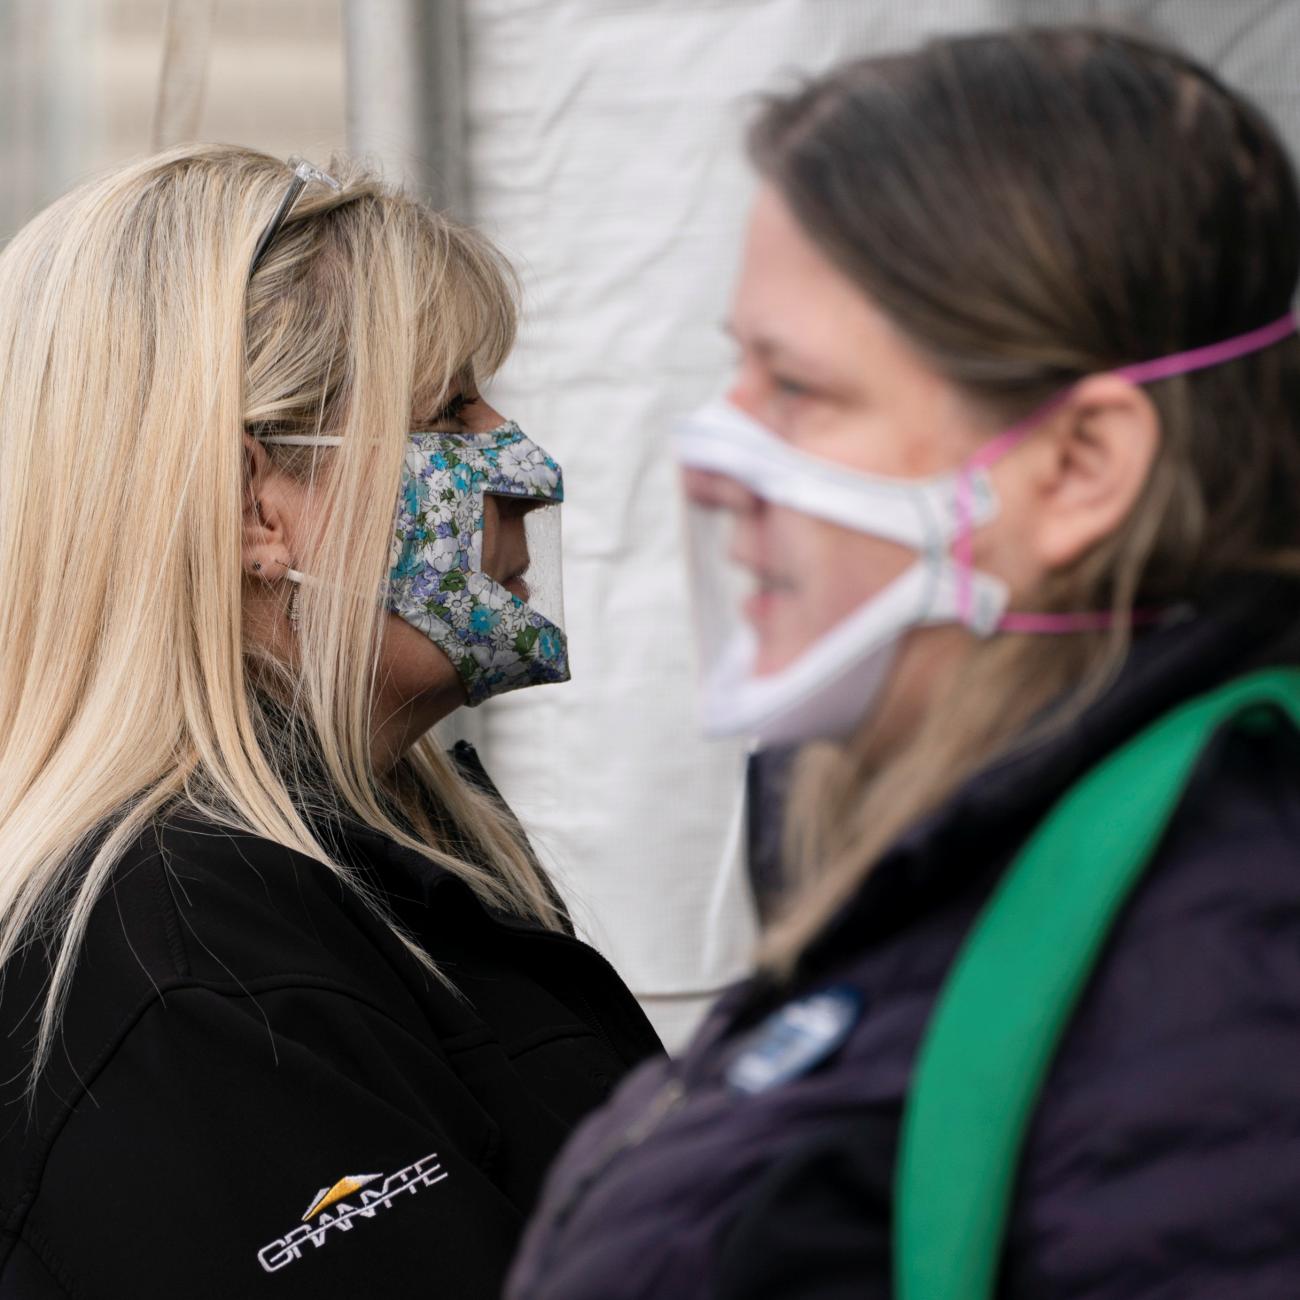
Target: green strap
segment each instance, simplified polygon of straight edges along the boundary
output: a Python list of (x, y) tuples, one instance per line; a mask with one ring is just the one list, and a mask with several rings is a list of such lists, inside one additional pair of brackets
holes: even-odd
[(954, 963), (927, 1028), (903, 1118), (895, 1200), (894, 1259), (896, 1300), (987, 1300), (994, 1295), (1004, 1231), (1023, 1138), (1056, 1048), (1114, 921), (1161, 839), (1203, 749), (1218, 729), (1260, 709), (1280, 710), (1300, 729), (1300, 670), (1276, 669), (1249, 675), (1176, 709), (1111, 755), (1066, 793), (1013, 862)]

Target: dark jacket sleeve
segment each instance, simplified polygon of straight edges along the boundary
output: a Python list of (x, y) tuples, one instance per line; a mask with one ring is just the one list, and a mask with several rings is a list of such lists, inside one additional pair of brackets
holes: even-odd
[(743, 1209), (721, 1238), (716, 1259), (715, 1288), (708, 1293), (718, 1300), (887, 1300), (889, 1289), (890, 1190), (887, 1171), (892, 1168), (896, 1118), (870, 1113), (857, 1121), (837, 1123), (769, 1168), (746, 1199)]
[[(1300, 1295), (1300, 1036), (1292, 1023), (1255, 1021), (1115, 1066), (1076, 1089), (1058, 1089), (1041, 1138), (1022, 1171), (1022, 1191), (1011, 1226), (1001, 1294), (1009, 1300), (1145, 1300), (1165, 1296), (1186, 1300), (1276, 1300)], [(1128, 1106), (1123, 1125), (1106, 1124), (1105, 1109), (1125, 1106), (1117, 1094), (1127, 1090), (1147, 1096), (1144, 1114)]]
[[(380, 1011), (339, 989), (263, 987), (241, 996), (192, 987), (173, 988), (147, 1010), (93, 1080), (54, 1144), (19, 1247), (0, 1281), (0, 1296), (57, 1295), (56, 1279), (79, 1297), (348, 1297), (390, 1294), (443, 1294), (467, 1300), (497, 1296), (522, 1216), (485, 1175), (495, 1145), (495, 1127), (461, 1087), (438, 1087), (453, 1067)], [(51, 1280), (45, 1292), (26, 1289), (28, 1273)], [(335, 1204), (317, 1208), (334, 1191)]]

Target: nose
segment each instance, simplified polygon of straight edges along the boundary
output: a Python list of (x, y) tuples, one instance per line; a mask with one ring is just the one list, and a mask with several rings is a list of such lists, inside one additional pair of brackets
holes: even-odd
[(724, 395), (724, 401), (758, 421), (763, 423), (763, 390), (757, 379), (743, 365), (737, 371)]
[(527, 499), (495, 494), (484, 494), (484, 528), (482, 566), (485, 573), (521, 599), (528, 599), (528, 590), (522, 578), (530, 568), (531, 560), (524, 517), (540, 503)]
[(535, 498), (493, 494), (500, 520), (505, 524), (522, 518), (534, 510), (549, 503), (539, 498)]

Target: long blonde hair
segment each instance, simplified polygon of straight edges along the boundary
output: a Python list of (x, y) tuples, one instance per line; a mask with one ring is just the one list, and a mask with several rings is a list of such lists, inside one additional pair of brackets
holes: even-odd
[[(427, 737), (388, 778), (371, 770), (371, 708), (383, 609), (375, 598), (386, 577), (400, 467), (414, 410), (434, 411), (457, 379), (486, 377), (508, 353), (516, 324), (512, 277), (485, 240), (335, 158), (330, 165), (343, 190), (308, 189), (249, 284), (252, 248), (286, 189), (286, 164), (247, 149), (207, 145), (167, 151), (83, 185), (34, 218), (0, 256), (0, 740), (0, 966), (36, 937), (52, 945), (53, 972), (33, 1054), (33, 1080), (45, 1060), (90, 913), (126, 847), (175, 804), (194, 806), (222, 826), (272, 839), (350, 878), (314, 832), (300, 773), (324, 770), (307, 793), (330, 812), (356, 819), (457, 874), (487, 903), (558, 926), (549, 891), (511, 820), (461, 778)], [(273, 450), (282, 467), (318, 482), (321, 518), (309, 566), (332, 579), (301, 590), (298, 667), (271, 663), (248, 643), (241, 621), (241, 514), (247, 495), (244, 431), (343, 434), (338, 451)], [(455, 825), (462, 851), (440, 839), (427, 812), (431, 799)]]
[[(766, 105), (750, 139), (754, 160), (822, 250), (996, 428), (1021, 418), (1080, 376), (1240, 335), (1288, 312), (1300, 271), (1300, 199), (1285, 151), (1260, 113), (1203, 69), (1173, 52), (1117, 31), (1065, 26), (939, 40), (914, 53), (849, 63)], [(961, 673), (937, 691), (914, 735), (879, 763), (869, 722), (847, 746), (813, 745), (800, 758), (787, 818), (787, 858), (798, 886), (767, 939), (769, 966), (787, 972), (894, 840), (985, 764), (1060, 731), (1105, 688), (1127, 655), (1133, 608), (1194, 600), (1215, 577), (1238, 571), (1300, 568), (1300, 344), (1293, 338), (1265, 352), (1150, 388), (1163, 433), (1155, 464), (1136, 507), (1116, 533), (1036, 592), (1032, 609), (1114, 611), (1111, 631), (1066, 637), (996, 637), (975, 647)]]

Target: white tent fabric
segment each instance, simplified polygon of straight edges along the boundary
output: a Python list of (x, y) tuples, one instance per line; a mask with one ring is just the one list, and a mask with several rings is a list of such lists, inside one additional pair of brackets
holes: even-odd
[(481, 745), (489, 768), (562, 882), (584, 929), (612, 960), (672, 1045), (679, 1044), (711, 996), (745, 971), (756, 935), (743, 858), (742, 750), (698, 740), (693, 709), (692, 643), (668, 435), (675, 417), (717, 390), (728, 369), (728, 348), (720, 333), (751, 183), (739, 138), (753, 95), (852, 53), (897, 44), (922, 32), (991, 22), (992, 0), (921, 0), (907, 6), (904, 32), (895, 6), (846, 0), (475, 0), (467, 7), (469, 168), (473, 215), (523, 268), (527, 309), (520, 346), (491, 391), (492, 401), (558, 456), (566, 471), (565, 585), (574, 679), (569, 685), (511, 695), (460, 717), (459, 728)]
[(755, 95), (848, 56), (911, 45), (931, 34), (1014, 22), (1117, 18), (1162, 29), (1257, 95), (1294, 135), (1298, 102), (1290, 64), (1300, 36), (1300, 5), (1267, 0), (914, 0), (906, 6), (869, 0), (474, 0), (466, 5), (468, 161), (473, 214), (523, 268), (526, 315), (520, 346), (490, 396), (563, 461), (567, 477), (565, 582), (574, 682), (493, 701), (457, 725), (483, 748), (488, 765), (560, 878), (587, 934), (610, 956), (673, 1046), (680, 1043), (714, 992), (745, 972), (756, 932), (741, 854), (743, 754), (737, 747), (700, 742), (693, 713), (691, 638), (667, 435), (677, 415), (716, 392), (728, 368), (728, 349), (720, 334), (751, 185), (739, 140)]

